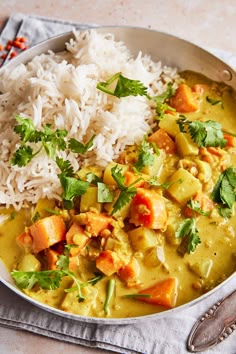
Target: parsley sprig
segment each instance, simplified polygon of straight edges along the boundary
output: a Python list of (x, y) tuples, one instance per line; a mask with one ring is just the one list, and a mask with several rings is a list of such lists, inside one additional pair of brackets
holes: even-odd
[(197, 121), (191, 121), (187, 120), (183, 115), (177, 122), (179, 126), (181, 132), (188, 132), (195, 143), (200, 147), (225, 147), (227, 142), (224, 137), (221, 124), (217, 122), (210, 120), (205, 122)]
[(101, 280), (103, 276), (96, 274), (94, 278), (87, 281), (88, 282), (81, 283), (76, 276), (75, 273), (69, 270), (69, 259), (70, 251), (72, 247), (77, 247), (74, 245), (66, 245), (64, 250), (64, 254), (59, 256), (56, 264), (58, 268), (54, 270), (36, 271), (24, 271), (12, 270), (11, 274), (17, 286), (21, 289), (32, 289), (36, 285), (45, 290), (54, 290), (60, 287), (63, 277), (68, 276), (73, 280), (75, 286), (74, 286), (64, 291), (68, 292), (76, 290), (77, 294), (78, 301), (81, 302), (86, 299), (81, 290), (85, 286), (90, 284), (95, 285), (97, 281)]
[(236, 199), (236, 170), (234, 167), (230, 167), (221, 173), (217, 181), (211, 194), (211, 198), (218, 204), (219, 204), (219, 211), (222, 216), (227, 218), (231, 217), (234, 203), (235, 203)]
[(188, 253), (194, 252), (198, 244), (202, 243), (201, 242), (196, 224), (196, 218), (187, 218), (180, 223), (175, 233), (175, 237), (178, 238), (183, 238), (187, 239), (186, 247)]

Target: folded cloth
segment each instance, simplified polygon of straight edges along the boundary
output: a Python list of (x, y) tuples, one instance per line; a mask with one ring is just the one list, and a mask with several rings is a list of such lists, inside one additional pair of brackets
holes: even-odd
[[(154, 354), (162, 354), (187, 353), (186, 346), (187, 338), (192, 327), (197, 319), (215, 303), (235, 289), (235, 278), (227, 282), (220, 290), (210, 295), (203, 301), (191, 307), (180, 310), (178, 312), (156, 320), (148, 320), (134, 324), (122, 325), (105, 325), (81, 322), (59, 316), (35, 306), (16, 295), (13, 291), (9, 290), (5, 285), (0, 283), (0, 326), (4, 326), (9, 328), (25, 330), (34, 333), (63, 341), (95, 348), (100, 348), (104, 350), (111, 350), (118, 353), (133, 354), (131, 353)], [(17, 14), (11, 17), (2, 31), (0, 38), (0, 42), (4, 44), (10, 39), (23, 36), (27, 37), (29, 44), (31, 45), (58, 34), (69, 31), (74, 28), (87, 28), (89, 25), (72, 23), (34, 16), (28, 16)], [(236, 354), (235, 334), (232, 335), (216, 347), (205, 352), (212, 354), (224, 353), (231, 354)], [(220, 56), (231, 65), (236, 67), (236, 57), (228, 53), (211, 50), (216, 54)]]

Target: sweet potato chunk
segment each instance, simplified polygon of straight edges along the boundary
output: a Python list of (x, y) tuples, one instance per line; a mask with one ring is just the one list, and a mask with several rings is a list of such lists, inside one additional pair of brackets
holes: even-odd
[(57, 215), (53, 215), (39, 220), (31, 226), (29, 228), (29, 232), (32, 238), (32, 242), (31, 247), (33, 253), (37, 253), (65, 239), (66, 229), (63, 219)]
[(171, 154), (177, 153), (176, 152), (176, 147), (175, 143), (165, 130), (160, 128), (150, 136), (147, 139), (148, 142), (154, 142), (158, 148), (163, 149), (166, 153)]
[(118, 253), (108, 250), (104, 250), (106, 251), (102, 251), (96, 260), (96, 267), (103, 273), (108, 276), (110, 276), (118, 271), (124, 264), (123, 262), (117, 254)]
[(157, 283), (151, 287), (143, 290), (138, 293), (141, 294), (148, 294), (152, 297), (149, 298), (147, 297), (137, 297), (137, 300), (145, 302), (150, 304), (155, 305), (163, 306), (167, 308), (172, 308), (175, 306), (177, 294), (177, 279), (175, 278), (168, 278)]
[(142, 226), (154, 229), (161, 229), (165, 228), (167, 220), (167, 215), (164, 198), (155, 191), (150, 189), (138, 188), (136, 196), (132, 200), (130, 211), (131, 219), (130, 217), (130, 222), (137, 226), (141, 225)]
[(181, 84), (176, 91), (175, 96), (173, 96), (170, 100), (170, 105), (175, 108), (177, 112), (183, 113), (192, 112), (196, 111), (198, 108), (198, 104), (195, 98), (194, 94), (189, 86), (185, 84)]

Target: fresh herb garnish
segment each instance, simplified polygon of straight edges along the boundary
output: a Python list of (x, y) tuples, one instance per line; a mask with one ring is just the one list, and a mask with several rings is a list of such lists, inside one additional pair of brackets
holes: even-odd
[(206, 96), (206, 101), (212, 105), (215, 105), (220, 104), (223, 110), (223, 108), (224, 108), (222, 100), (210, 98), (209, 96)]
[(81, 288), (89, 284), (93, 285), (98, 281), (102, 279), (102, 275), (98, 276), (83, 283), (79, 282), (76, 276), (73, 272), (69, 270), (69, 259), (70, 251), (72, 247), (76, 247), (76, 245), (66, 245), (64, 250), (64, 254), (59, 256), (56, 264), (58, 268), (54, 270), (36, 271), (29, 271), (29, 272), (13, 270), (11, 274), (17, 286), (21, 289), (32, 289), (36, 285), (43, 289), (48, 290), (54, 290), (60, 287), (63, 277), (68, 276), (72, 278), (74, 282), (75, 286), (66, 290), (68, 292), (72, 291), (77, 290), (78, 294), (77, 295), (78, 301), (81, 302), (85, 300), (85, 297), (82, 293)]
[(144, 138), (138, 148), (138, 159), (134, 166), (137, 171), (141, 171), (145, 166), (149, 166), (154, 164), (154, 159), (153, 148), (151, 144)]
[(221, 173), (217, 181), (211, 194), (211, 198), (217, 203), (220, 205), (219, 211), (222, 216), (227, 218), (231, 217), (232, 213), (233, 206), (236, 200), (236, 170), (234, 167), (230, 167), (225, 170), (225, 171)]
[(94, 134), (91, 139), (85, 144), (84, 144), (73, 138), (72, 137), (69, 141), (69, 145), (68, 146), (70, 150), (74, 153), (84, 154), (85, 153), (90, 149), (93, 147), (93, 143), (95, 136)]
[(83, 195), (87, 190), (89, 187), (89, 183), (85, 181), (79, 180), (73, 177), (66, 177), (65, 173), (61, 173), (58, 175), (63, 189), (62, 197), (63, 201), (63, 203), (66, 209), (72, 209), (74, 205), (74, 199), (79, 196)]
[(120, 191), (120, 193), (118, 197), (113, 206), (112, 215), (117, 211), (119, 210), (127, 204), (128, 204), (131, 199), (136, 195), (137, 191), (137, 189), (132, 185), (134, 185), (141, 179), (139, 178), (127, 187), (124, 183), (125, 177), (122, 175), (121, 170), (118, 166), (117, 164), (116, 166), (112, 167), (111, 170), (112, 176), (116, 182)]
[[(125, 77), (119, 72), (112, 76), (108, 81), (104, 82), (100, 82), (97, 84), (97, 88), (102, 91), (108, 94), (115, 96), (119, 98), (121, 97), (132, 96), (146, 96), (147, 94), (147, 88), (138, 80), (132, 80)], [(117, 81), (114, 89), (109, 88), (115, 81)]]
[(106, 296), (103, 309), (104, 309), (105, 314), (108, 315), (110, 311), (109, 306), (112, 298), (114, 294), (115, 288), (115, 279), (109, 279), (108, 283)]
[(163, 119), (164, 115), (167, 110), (172, 111), (176, 111), (174, 108), (169, 105), (166, 101), (168, 101), (175, 93), (175, 89), (174, 89), (172, 84), (170, 83), (168, 83), (166, 91), (159, 95), (151, 98), (156, 104), (156, 113), (159, 120)]
[(200, 204), (198, 200), (196, 200), (190, 199), (187, 203), (187, 205), (190, 209), (199, 214), (205, 216), (209, 216), (210, 212), (205, 212), (200, 208)]
[(40, 150), (38, 150), (35, 154), (32, 148), (30, 146), (22, 145), (16, 150), (12, 157), (10, 161), (12, 165), (17, 165), (20, 167), (26, 166), (34, 157), (36, 155), (37, 155)]
[[(181, 132), (187, 132), (189, 133), (193, 141), (200, 147), (225, 147), (227, 141), (225, 139), (222, 131), (222, 127), (220, 123), (210, 120), (205, 122), (195, 121), (188, 121), (183, 115), (177, 122), (179, 126)], [(187, 127), (187, 131), (186, 130)]]
[(102, 178), (99, 177), (95, 174), (91, 172), (90, 172), (86, 174), (86, 181), (91, 184), (93, 185), (97, 185), (97, 183), (103, 183), (103, 182)]
[(40, 217), (41, 217), (39, 212), (37, 211), (32, 218), (32, 222), (34, 223), (40, 219)]
[(149, 294), (127, 294), (123, 296), (125, 297), (123, 298), (135, 298), (133, 299), (138, 298), (151, 298), (151, 295)]
[(188, 238), (187, 247), (187, 252), (189, 253), (194, 252), (198, 244), (202, 243), (198, 234), (198, 230), (196, 226), (196, 219), (194, 218), (187, 218), (180, 223), (175, 233), (175, 237), (178, 238)]

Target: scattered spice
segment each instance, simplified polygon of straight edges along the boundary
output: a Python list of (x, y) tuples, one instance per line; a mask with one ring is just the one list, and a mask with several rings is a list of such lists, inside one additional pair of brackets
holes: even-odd
[[(8, 57), (9, 54), (9, 59), (11, 59), (17, 56), (20, 52), (29, 48), (30, 47), (26, 44), (27, 42), (27, 38), (22, 36), (23, 37), (16, 37), (16, 38), (12, 40), (8, 40), (7, 44), (4, 47), (1, 43), (0, 46), (0, 51), (5, 51), (1, 54), (0, 59), (2, 59), (2, 63), (0, 63), (0, 67)], [(12, 50), (15, 48), (16, 48), (16, 50)]]

